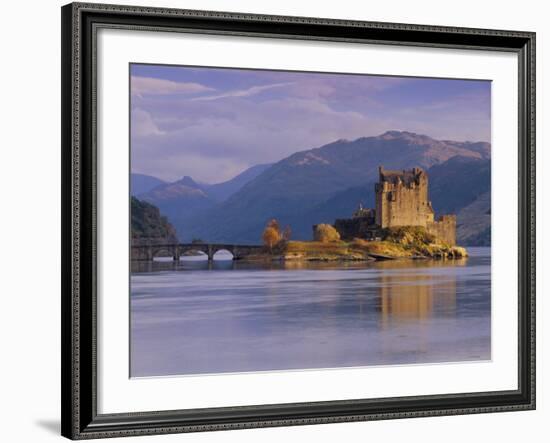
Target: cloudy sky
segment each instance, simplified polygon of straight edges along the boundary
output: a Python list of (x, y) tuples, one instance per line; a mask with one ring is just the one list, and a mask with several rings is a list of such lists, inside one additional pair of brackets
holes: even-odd
[(490, 141), (490, 82), (360, 75), (208, 68), (131, 64), (131, 150), (132, 172), (147, 174), (169, 181), (188, 175), (201, 182), (214, 183), (226, 181), (254, 164), (275, 162), (297, 151), (318, 147), (338, 139), (354, 139), (364, 136), (378, 135), (388, 130), (404, 130), (428, 135), (434, 138), (462, 141)]

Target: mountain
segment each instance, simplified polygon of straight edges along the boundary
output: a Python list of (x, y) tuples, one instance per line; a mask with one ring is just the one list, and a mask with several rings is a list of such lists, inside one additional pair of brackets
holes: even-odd
[(444, 162), (433, 166), (427, 171), (429, 179), (429, 192), (432, 205), (437, 214), (456, 214), (461, 209), (473, 202), (481, 195), (489, 191), (491, 186), (491, 164), (490, 160), (456, 156)]
[(178, 241), (175, 229), (168, 221), (166, 217), (162, 216), (158, 208), (146, 202), (141, 201), (134, 197), (131, 197), (131, 227), (132, 243), (146, 242), (173, 243)]
[(216, 201), (207, 194), (198, 183), (188, 176), (184, 176), (183, 178), (173, 183), (165, 183), (160, 185), (145, 193), (137, 196), (142, 200), (151, 204), (159, 208), (161, 212), (167, 216), (175, 226), (180, 236), (182, 235), (181, 225), (187, 217), (198, 214), (207, 209), (213, 207)]
[(491, 243), (491, 193), (488, 191), (481, 195), (468, 205), (460, 210), (457, 215), (457, 243), (467, 246), (489, 246)]
[[(353, 141), (341, 140), (316, 148), (296, 153), (270, 166), (222, 203), (217, 204), (208, 210), (183, 220), (177, 228), (186, 238), (197, 237), (210, 241), (257, 243), (267, 220), (276, 217), (282, 225), (291, 225), (294, 239), (309, 239), (311, 235), (311, 224), (321, 221), (333, 222), (333, 215), (349, 216), (360, 201), (369, 206), (373, 205), (373, 197), (364, 198), (378, 177), (378, 166), (383, 165), (388, 169), (403, 169), (419, 166), (427, 170), (452, 158), (458, 156), (466, 160), (483, 160), (491, 152), (479, 143), (441, 141), (409, 132), (389, 131), (379, 136), (359, 138)], [(469, 186), (461, 178), (455, 186)], [(469, 201), (472, 197), (465, 194), (462, 201)], [(361, 188), (367, 193), (362, 194)]]
[(489, 246), (491, 239), (490, 233), (491, 219), (491, 165), (489, 159), (475, 159), (456, 156), (441, 164), (432, 166), (428, 171), (430, 183), (430, 196), (436, 215), (448, 213), (453, 213), (457, 215), (457, 243), (466, 246)]
[(210, 197), (219, 202), (223, 201), (242, 188), (247, 183), (259, 175), (272, 165), (270, 164), (260, 164), (251, 167), (228, 181), (216, 184), (202, 184), (201, 187)]
[(312, 208), (308, 211), (294, 218), (290, 218), (288, 223), (292, 226), (293, 238), (298, 239), (311, 239), (313, 224), (325, 223), (332, 224), (336, 218), (349, 218), (357, 209), (360, 203), (365, 207), (375, 207), (374, 182), (361, 186), (351, 187), (333, 194), (330, 198)]
[(131, 195), (136, 196), (147, 192), (159, 185), (165, 184), (165, 182), (155, 177), (147, 175), (141, 174), (133, 173), (129, 176), (131, 177), (130, 183), (131, 191)]
[(486, 142), (458, 142), (454, 141), (444, 140), (443, 143), (460, 148), (465, 149), (479, 153), (483, 159), (491, 159), (491, 144)]
[(196, 216), (213, 207), (218, 203), (222, 202), (238, 191), (247, 183), (252, 180), (272, 165), (268, 164), (260, 164), (247, 169), (230, 180), (216, 184), (206, 184), (198, 183), (189, 176), (185, 176), (177, 182), (161, 184), (139, 195), (139, 198), (156, 206), (174, 223), (180, 235), (186, 230), (182, 227), (190, 216)]

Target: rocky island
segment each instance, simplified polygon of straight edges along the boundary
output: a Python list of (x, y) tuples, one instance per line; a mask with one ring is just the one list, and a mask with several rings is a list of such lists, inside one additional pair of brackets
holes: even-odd
[(327, 242), (321, 241), (312, 241), (306, 242), (294, 241), (288, 242), (285, 251), (278, 258), (288, 260), (330, 261), (337, 260), (348, 261), (371, 260), (383, 260), (407, 258), (414, 259), (451, 259), (467, 257), (467, 252), (465, 248), (444, 243), (421, 227), (409, 226), (408, 227), (392, 228), (386, 230), (384, 237), (378, 240), (367, 240), (356, 238), (350, 241), (336, 240)]
[(360, 206), (350, 219), (337, 219), (333, 225), (321, 224), (313, 226), (313, 241), (289, 241), (289, 235), (280, 234), (278, 223), (274, 220), (269, 222), (263, 237), (269, 255), (276, 259), (293, 260), (317, 260), (321, 261), (344, 260), (378, 260), (402, 258), (426, 258), (447, 259), (462, 258), (468, 256), (465, 248), (456, 246), (456, 215), (439, 215), (437, 221), (428, 194), (428, 174), (420, 168), (400, 171), (385, 170), (381, 165), (379, 171), (379, 181), (375, 185), (376, 208), (364, 208)]

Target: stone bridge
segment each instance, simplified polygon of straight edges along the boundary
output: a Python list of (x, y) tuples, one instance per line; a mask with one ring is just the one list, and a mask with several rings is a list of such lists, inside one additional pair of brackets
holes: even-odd
[(190, 252), (202, 252), (206, 254), (209, 261), (212, 261), (216, 252), (223, 250), (229, 251), (233, 256), (233, 260), (241, 259), (252, 254), (262, 253), (264, 247), (260, 245), (240, 245), (212, 243), (181, 243), (177, 244), (136, 245), (131, 246), (131, 260), (151, 261), (156, 257), (164, 257), (171, 256), (175, 261), (179, 261), (181, 257)]

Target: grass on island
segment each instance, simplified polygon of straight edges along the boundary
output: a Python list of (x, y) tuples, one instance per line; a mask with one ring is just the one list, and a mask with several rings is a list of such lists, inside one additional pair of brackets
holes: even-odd
[(364, 259), (364, 253), (361, 251), (353, 250), (348, 243), (340, 241), (331, 242), (309, 241), (290, 241), (287, 245), (285, 253), (285, 258), (291, 259), (293, 258), (324, 259), (335, 259), (339, 258), (360, 259)]
[(355, 239), (351, 242), (339, 241), (329, 242), (307, 241), (290, 241), (287, 246), (285, 254), (285, 259), (301, 258), (325, 260), (336, 259), (361, 260), (367, 259), (369, 255), (384, 256), (395, 258), (402, 258), (411, 257), (414, 255), (411, 251), (407, 250), (401, 245), (386, 241), (368, 241), (360, 239)]
[(363, 260), (371, 256), (394, 258), (429, 257), (436, 258), (459, 258), (468, 256), (466, 250), (461, 247), (449, 245), (440, 241), (421, 227), (402, 227), (386, 229), (383, 240), (369, 241), (357, 238), (351, 241), (333, 241), (329, 242), (311, 241), (289, 241), (285, 248), (284, 259), (331, 260)]

